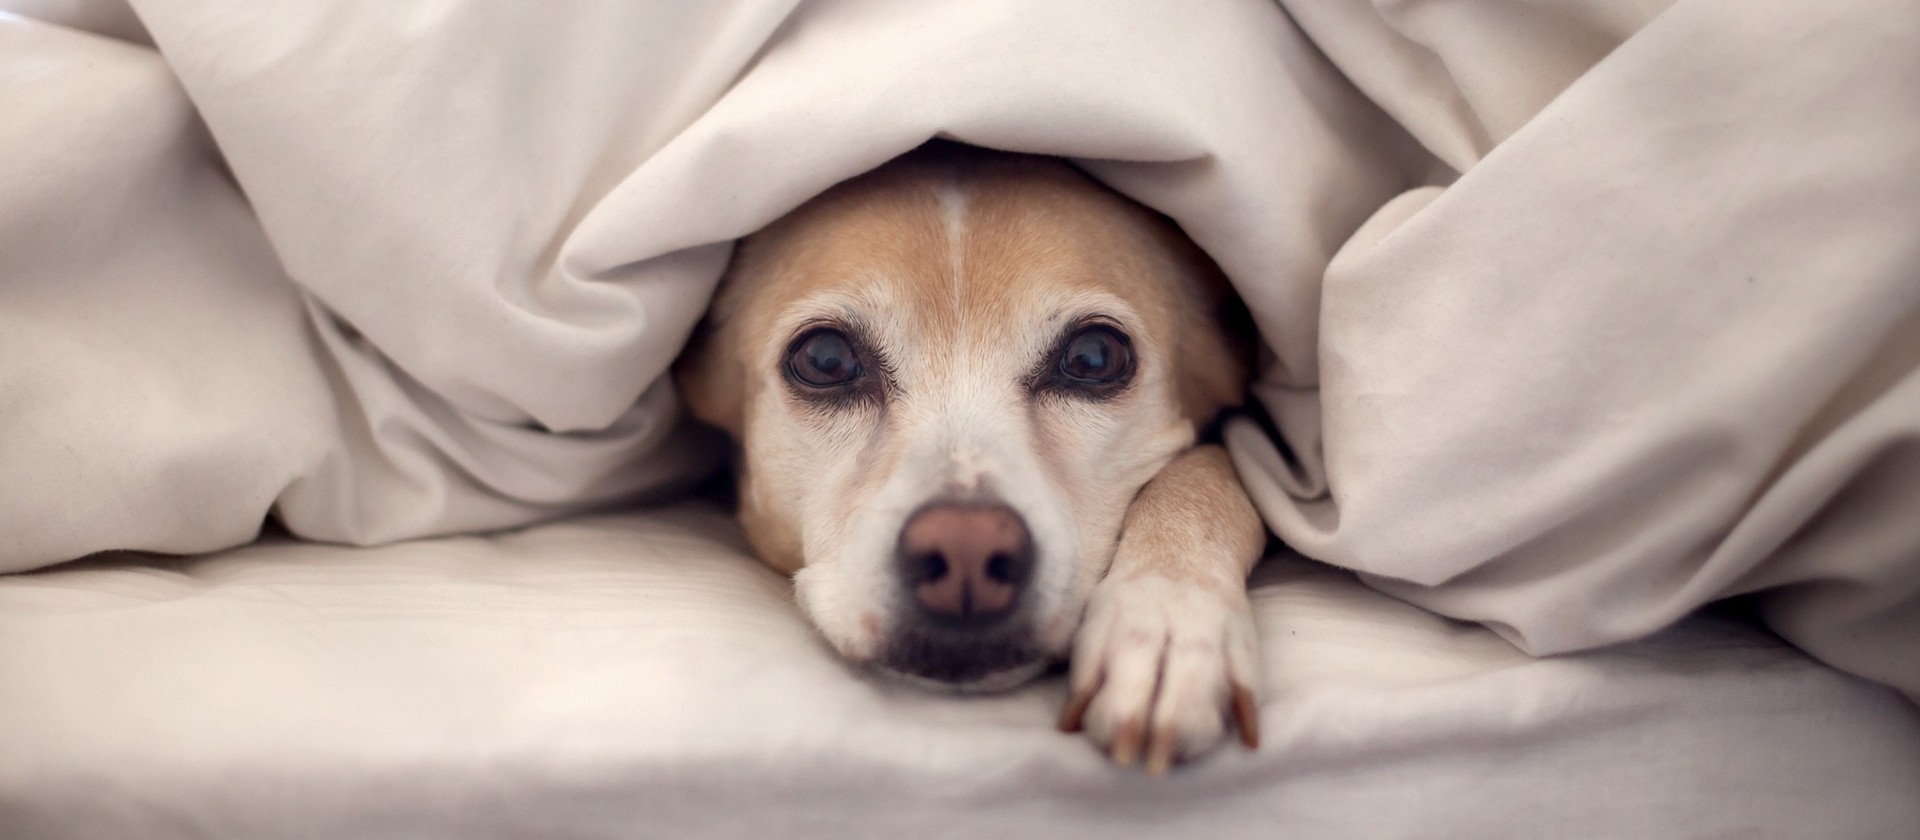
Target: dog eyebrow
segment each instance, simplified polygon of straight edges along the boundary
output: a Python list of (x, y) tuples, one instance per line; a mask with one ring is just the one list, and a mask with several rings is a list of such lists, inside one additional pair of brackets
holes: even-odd
[(799, 322), (786, 332), (789, 341), (815, 329), (830, 328), (864, 337), (868, 331), (865, 321), (855, 314), (850, 312), (843, 314), (826, 314), (810, 316)]
[(862, 314), (859, 297), (833, 292), (808, 296), (787, 305), (784, 312), (770, 325), (784, 334), (781, 342), (782, 346), (809, 330), (824, 327), (830, 327), (867, 337), (872, 335), (871, 326)]
[(1126, 327), (1119, 318), (1104, 312), (1097, 311), (1084, 314), (1072, 322), (1066, 329), (1075, 330), (1093, 326), (1105, 326), (1124, 333), (1127, 332)]

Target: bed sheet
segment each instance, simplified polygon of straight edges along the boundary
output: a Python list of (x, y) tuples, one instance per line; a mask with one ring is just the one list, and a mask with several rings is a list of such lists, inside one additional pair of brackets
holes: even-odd
[(1255, 573), (1253, 593), (1265, 654), (1261, 749), (1228, 748), (1159, 780), (1113, 769), (1081, 738), (1053, 730), (1064, 690), (1057, 676), (1001, 696), (936, 695), (855, 670), (833, 657), (793, 607), (786, 581), (749, 558), (732, 520), (710, 506), (683, 506), (562, 521), (493, 536), (445, 538), (362, 549), (278, 540), (187, 559), (114, 554), (0, 580), (0, 837), (556, 837), (1525, 837), (1900, 837), (1920, 823), (1920, 714), (1896, 692), (1821, 665), (1738, 619), (1701, 615), (1638, 644), (1535, 660), (1485, 629), (1436, 617), (1365, 588), (1349, 574), (1287, 555), (1268, 559)]

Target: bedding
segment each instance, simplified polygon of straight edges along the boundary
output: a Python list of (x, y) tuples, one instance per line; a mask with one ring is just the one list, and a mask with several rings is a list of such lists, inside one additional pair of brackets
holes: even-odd
[(1749, 593), (1774, 630), (1826, 662), (1920, 695), (1920, 259), (1920, 7), (1903, 0), (1678, 0), (1123, 3), (990, 0), (547, 4), (0, 0), (0, 326), (0, 571), (28, 569), (112, 548), (196, 553), (246, 543), (269, 515), (301, 537), (360, 544), (508, 527), (625, 501), (668, 499), (713, 467), (715, 447), (682, 422), (664, 370), (698, 318), (734, 241), (829, 185), (937, 136), (1071, 158), (1114, 187), (1173, 217), (1220, 262), (1256, 315), (1268, 352), (1253, 396), (1272, 424), (1237, 423), (1227, 440), (1264, 518), (1292, 546), (1414, 604), (1487, 626), (1534, 654), (1587, 649), (1647, 635), (1708, 602)]
[[(880, 828), (1056, 826), (1064, 837), (1139, 826), (1374, 836), (1896, 836), (1916, 824), (1915, 708), (1920, 682), (1920, 39), (1920, 6), (1901, 0), (1534, 0), (1109, 2), (980, 0), (646, 3), (0, 0), (0, 573), (0, 650), (0, 835), (382, 835), (429, 815), (450, 836), (693, 829), (826, 836), (855, 808)], [(677, 497), (716, 466), (716, 442), (684, 421), (663, 372), (698, 319), (734, 241), (821, 190), (934, 137), (1072, 158), (1097, 178), (1173, 218), (1222, 265), (1254, 313), (1266, 345), (1253, 413), (1224, 432), (1240, 473), (1271, 529), (1308, 558), (1267, 563), (1255, 578), (1269, 673), (1260, 753), (1231, 752), (1159, 786), (1116, 778), (1083, 743), (1047, 731), (1060, 686), (960, 701), (858, 677), (826, 656), (713, 511), (589, 515)], [(1696, 611), (1739, 595), (1769, 630)]]
[(270, 538), (255, 546), (190, 558), (109, 555), (0, 581), (0, 837), (343, 837), (1054, 837), (1765, 837), (1884, 838), (1911, 836), (1920, 812), (1920, 714), (1894, 691), (1821, 665), (1748, 623), (1718, 614), (1694, 618), (1640, 643), (1536, 660), (1482, 628), (1441, 618), (1365, 588), (1351, 575), (1288, 555), (1269, 559), (1255, 572), (1253, 598), (1265, 646), (1261, 749), (1230, 747), (1160, 780), (1114, 770), (1082, 737), (1054, 731), (1065, 688), (1057, 675), (1007, 695), (964, 697), (934, 693), (849, 669), (807, 627), (781, 578), (748, 556), (734, 524), (713, 507), (689, 506), (587, 517), (484, 537), (453, 537), (360, 550)]

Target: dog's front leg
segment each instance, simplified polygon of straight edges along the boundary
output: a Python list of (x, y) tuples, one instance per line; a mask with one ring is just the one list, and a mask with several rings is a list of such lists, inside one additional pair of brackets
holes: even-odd
[(1163, 773), (1174, 761), (1202, 754), (1221, 740), (1230, 713), (1248, 747), (1257, 746), (1258, 647), (1245, 581), (1263, 548), (1265, 532), (1224, 449), (1206, 444), (1181, 453), (1146, 485), (1129, 508), (1111, 568), (1091, 596), (1070, 664), (1072, 693), (1061, 722), (1062, 730), (1084, 730), (1124, 767), (1144, 758), (1149, 773)]

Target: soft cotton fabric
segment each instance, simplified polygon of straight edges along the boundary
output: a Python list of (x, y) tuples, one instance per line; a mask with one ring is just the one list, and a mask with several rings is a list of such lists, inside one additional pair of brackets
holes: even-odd
[(1647, 635), (1708, 601), (1748, 592), (1779, 632), (1829, 663), (1920, 693), (1920, 233), (1920, 8), (1901, 0), (1627, 2), (1014, 2), (350, 3), (4, 0), (18, 15), (0, 23), (0, 569), (21, 570), (112, 548), (195, 553), (249, 541), (269, 512), (302, 537), (359, 544), (511, 526), (619, 502), (669, 496), (712, 467), (714, 446), (683, 424), (663, 371), (698, 317), (736, 239), (826, 187), (935, 136), (1076, 158), (1097, 177), (1173, 217), (1219, 261), (1253, 309), (1269, 349), (1255, 396), (1276, 422), (1228, 431), (1241, 474), (1273, 529), (1308, 556), (1364, 572), (1374, 586), (1444, 614), (1484, 623), (1535, 654), (1582, 649)]
[(1113, 769), (1084, 737), (1055, 731), (1065, 681), (1055, 675), (1008, 695), (957, 698), (853, 670), (812, 633), (782, 578), (753, 559), (723, 511), (694, 507), (579, 519), (508, 533), (356, 549), (280, 540), (172, 563), (119, 555), (0, 580), (0, 836), (41, 838), (724, 838), (1276, 838), (1883, 838), (1909, 836), (1920, 815), (1920, 713), (1892, 690), (1823, 666), (1748, 624), (1702, 616), (1638, 644), (1561, 658), (1532, 659), (1484, 629), (1448, 621), (1365, 588), (1350, 576), (1292, 557), (1273, 558), (1254, 575), (1253, 598), (1263, 645), (1262, 749), (1231, 745), (1160, 780)]

